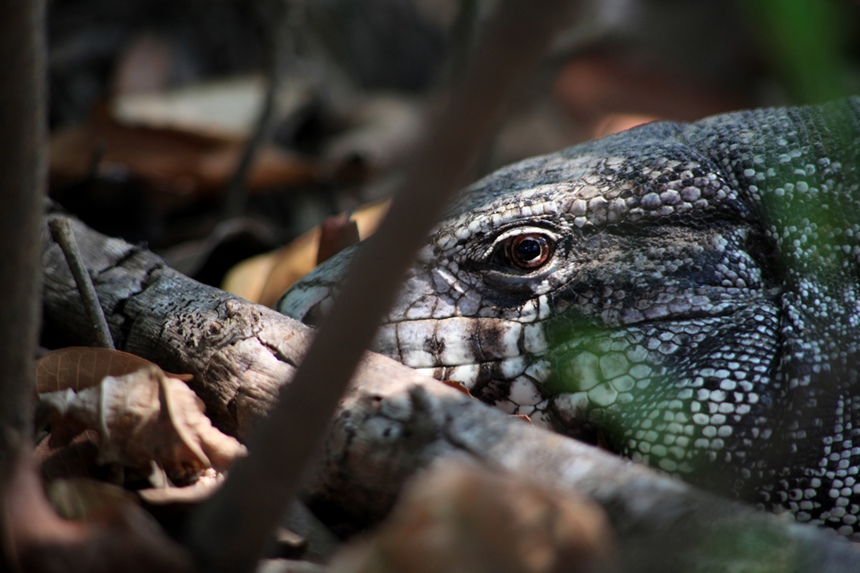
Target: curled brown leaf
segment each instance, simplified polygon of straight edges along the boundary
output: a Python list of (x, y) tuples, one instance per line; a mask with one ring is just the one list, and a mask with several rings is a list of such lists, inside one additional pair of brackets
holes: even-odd
[[(39, 393), (59, 391), (68, 388), (77, 390), (98, 384), (105, 376), (119, 376), (136, 371), (146, 366), (156, 366), (148, 360), (126, 352), (104, 348), (84, 347), (68, 347), (49, 352), (37, 361), (36, 370), (36, 386)], [(167, 374), (184, 381), (188, 381), (193, 377), (189, 375)]]
[(155, 366), (148, 365), (131, 373), (120, 376), (106, 376), (98, 384), (77, 390), (70, 388), (40, 395), (41, 404), (52, 413), (52, 440), (69, 440), (84, 429), (95, 429), (100, 435), (99, 461), (145, 470), (154, 462), (165, 471), (172, 481), (185, 482), (211, 466), (224, 471), (237, 456), (245, 455), (245, 448), (238, 441), (214, 428), (204, 413), (203, 403), (182, 380), (169, 377)]

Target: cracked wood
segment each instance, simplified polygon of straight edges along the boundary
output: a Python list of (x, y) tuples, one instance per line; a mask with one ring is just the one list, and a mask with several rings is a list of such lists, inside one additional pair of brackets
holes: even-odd
[[(833, 572), (858, 569), (860, 560), (849, 543), (806, 526), (796, 525), (706, 493), (595, 448), (537, 428), (502, 413), (385, 357), (368, 353), (334, 420), (319, 462), (307, 483), (307, 495), (334, 504), (363, 520), (382, 518), (390, 509), (405, 479), (438, 460), (455, 457), (516, 473), (558, 489), (584, 493), (603, 505), (622, 544), (622, 561), (637, 570), (658, 566), (687, 571), (691, 564), (714, 563), (726, 559), (745, 566), (765, 566), (789, 556), (796, 571)], [(76, 221), (74, 231), (119, 348), (148, 358), (171, 370), (195, 374), (194, 386), (221, 427), (243, 433), (270, 407), (279, 384), (287, 381), (310, 336), (309, 328), (268, 309), (198, 283), (170, 269), (155, 255), (119, 240), (106, 238)], [(58, 248), (47, 233), (43, 235), (43, 259), (45, 274), (44, 312), (51, 329), (61, 330), (72, 343), (81, 344), (91, 339), (90, 327)], [(669, 539), (669, 548), (658, 542)]]

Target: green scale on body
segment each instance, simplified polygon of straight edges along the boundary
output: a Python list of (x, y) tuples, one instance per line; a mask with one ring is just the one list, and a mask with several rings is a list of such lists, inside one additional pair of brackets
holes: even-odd
[[(598, 433), (613, 450), (708, 488), (860, 538), (860, 368), (860, 97), (816, 107), (778, 108), (731, 113), (688, 124), (656, 123), (503, 168), (466, 189), (428, 239), (376, 339), (374, 349), (439, 378), (460, 380), (479, 398), (570, 436), (588, 437)], [(277, 308), (286, 314), (311, 322), (326, 309), (355, 247), (324, 264), (287, 292)]]

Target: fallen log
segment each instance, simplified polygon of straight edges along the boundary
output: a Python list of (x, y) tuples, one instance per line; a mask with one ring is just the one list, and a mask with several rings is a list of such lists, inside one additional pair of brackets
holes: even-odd
[[(375, 522), (390, 512), (404, 481), (424, 468), (450, 458), (464, 459), (523, 476), (556, 490), (570, 491), (588, 496), (603, 506), (620, 541), (622, 570), (746, 569), (785, 565), (785, 570), (818, 572), (860, 570), (860, 555), (846, 539), (706, 493), (586, 444), (533, 427), (382, 356), (368, 353), (339, 407), (305, 492), (309, 499), (335, 506), (365, 523)], [(144, 248), (104, 236), (76, 221), (72, 227), (86, 267), (93, 279), (117, 349), (140, 355), (170, 371), (194, 374), (192, 387), (207, 405), (207, 412), (222, 430), (243, 437), (270, 408), (281, 384), (289, 380), (311, 337), (311, 329), (276, 312), (199, 283), (167, 267), (161, 259)], [(47, 214), (43, 241), (45, 328), (76, 344), (90, 344), (95, 337), (63, 255), (46, 230), (51, 219), (62, 215)]]

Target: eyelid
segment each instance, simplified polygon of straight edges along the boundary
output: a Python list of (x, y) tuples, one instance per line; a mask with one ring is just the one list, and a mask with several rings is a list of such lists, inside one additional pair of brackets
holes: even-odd
[(523, 226), (509, 229), (498, 235), (484, 252), (480, 256), (480, 260), (488, 260), (493, 254), (501, 243), (513, 237), (528, 234), (535, 234), (546, 235), (548, 238), (557, 243), (559, 238), (558, 234), (544, 227), (534, 226)]

